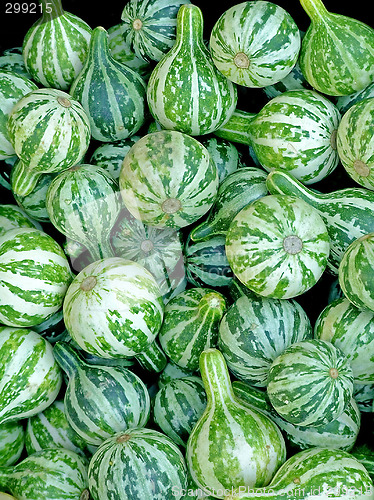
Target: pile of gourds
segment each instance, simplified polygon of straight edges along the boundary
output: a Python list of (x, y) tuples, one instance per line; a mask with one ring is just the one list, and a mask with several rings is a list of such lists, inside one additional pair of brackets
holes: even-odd
[[(43, 15), (25, 34), (20, 48), (8, 49), (0, 58), (0, 190), (7, 202), (0, 204), (0, 492), (0, 500), (155, 500), (212, 498), (233, 499), (333, 497), (374, 498), (373, 400), (374, 396), (374, 29), (358, 20), (329, 12), (320, 0), (299, 0), (312, 23), (302, 34), (290, 14), (274, 2), (251, 0), (233, 5), (216, 20), (208, 40), (204, 39), (203, 12), (187, 0), (128, 0), (117, 26), (91, 28), (84, 20), (64, 10), (59, 0), (41, 0)], [(253, 113), (239, 107), (241, 91), (261, 91), (267, 103)]]

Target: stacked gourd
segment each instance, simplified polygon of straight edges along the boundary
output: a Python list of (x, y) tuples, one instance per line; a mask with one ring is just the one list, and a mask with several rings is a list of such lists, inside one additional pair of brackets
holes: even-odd
[[(320, 0), (299, 0), (312, 22), (302, 38), (292, 15), (274, 2), (251, 0), (231, 6), (216, 21), (206, 44), (202, 9), (186, 0), (128, 0), (115, 27), (91, 26), (63, 8), (60, 0), (41, 0), (43, 16), (24, 36), (22, 50), (8, 51), (0, 68), (0, 159), (7, 162), (1, 166), (0, 188), (10, 201), (0, 205), (0, 492), (0, 498), (70, 500), (225, 498), (305, 498), (311, 495), (373, 499), (374, 449), (366, 434), (371, 427), (374, 392), (374, 91), (374, 29), (359, 21), (328, 12)], [(240, 87), (256, 98), (259, 90), (267, 101), (258, 109), (240, 109)], [(338, 288), (338, 296), (328, 303), (329, 280)]]

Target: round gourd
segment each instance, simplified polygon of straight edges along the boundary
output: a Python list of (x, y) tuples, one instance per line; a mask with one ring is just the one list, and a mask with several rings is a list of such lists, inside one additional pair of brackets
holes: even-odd
[(23, 422), (18, 420), (6, 422), (0, 425), (0, 466), (8, 466), (17, 463), (24, 449), (25, 443), (25, 432)]
[(36, 221), (35, 221), (26, 214), (23, 209), (16, 205), (10, 204), (0, 204), (0, 236), (9, 230), (22, 227), (42, 229), (41, 225)]
[(137, 135), (134, 135), (125, 139), (113, 142), (106, 142), (99, 145), (93, 152), (90, 158), (89, 164), (97, 165), (107, 170), (114, 179), (118, 180), (123, 161), (124, 158), (130, 149), (141, 137)]

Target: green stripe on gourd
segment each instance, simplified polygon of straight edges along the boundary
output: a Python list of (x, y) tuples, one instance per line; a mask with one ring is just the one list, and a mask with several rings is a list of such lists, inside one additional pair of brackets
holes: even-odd
[(42, 499), (55, 500), (88, 500), (89, 496), (87, 471), (88, 467), (88, 462), (82, 457), (72, 451), (61, 448), (41, 450), (27, 457), (13, 467), (0, 467), (0, 488), (4, 488), (19, 499), (38, 500)]
[(84, 20), (69, 12), (64, 11), (61, 4), (61, 0), (40, 0), (42, 7), (42, 16), (27, 32), (23, 40), (23, 56), (26, 68), (35, 81), (46, 87), (51, 87), (67, 91), (75, 78), (80, 72), (88, 52), (88, 46), (92, 30)]
[(322, 310), (317, 319), (314, 326), (314, 337), (320, 339), (330, 342), (341, 350), (350, 362), (356, 384), (374, 384), (374, 311), (361, 310), (356, 307), (346, 298), (342, 297), (329, 304)]
[(169, 436), (176, 444), (185, 447), (189, 436), (196, 423), (201, 416), (206, 406), (206, 395), (203, 383), (200, 377), (192, 376), (172, 380), (161, 388), (156, 394), (153, 406), (153, 417), (155, 422), (165, 434)]
[(4, 159), (11, 158), (15, 155), (14, 149), (9, 139), (7, 128), (7, 121), (10, 113), (15, 104), (23, 97), (30, 92), (37, 89), (37, 85), (29, 79), (11, 71), (4, 70), (3, 68), (0, 68), (0, 160)]
[(341, 96), (336, 99), (336, 105), (343, 116), (347, 112), (349, 108), (361, 100), (374, 97), (374, 82), (369, 85), (362, 90), (354, 93), (347, 96)]
[(31, 228), (42, 229), (41, 225), (36, 221), (29, 217), (22, 208), (16, 205), (10, 204), (0, 204), (0, 236), (9, 230), (22, 227)]
[(6, 327), (0, 327), (0, 336), (0, 424), (29, 417), (38, 413), (48, 407), (56, 398), (61, 386), (62, 378), (61, 371), (54, 358), (51, 345), (38, 334), (31, 330)]
[(374, 76), (374, 29), (366, 24), (353, 18), (329, 12), (324, 5), (321, 0), (300, 0), (301, 5), (310, 18), (311, 23), (303, 38), (300, 56), (300, 66), (305, 77), (312, 87), (318, 91), (331, 96), (348, 95), (365, 88), (369, 84), (373, 82)]
[(205, 44), (203, 37), (203, 19), (201, 10), (198, 6), (191, 4), (184, 4), (179, 9), (177, 19), (177, 34), (175, 43), (170, 51), (165, 54), (153, 70), (148, 81), (147, 92), (147, 101), (151, 113), (161, 126), (167, 129), (176, 130), (194, 136), (198, 136), (214, 132), (228, 120), (234, 111), (237, 103), (237, 93), (235, 85), (218, 71), (214, 64), (210, 53)]
[(148, 61), (159, 61), (164, 54), (168, 52), (175, 42), (178, 11), (181, 5), (190, 3), (189, 0), (147, 0), (140, 2), (136, 0), (131, 0), (125, 5), (121, 16), (123, 37), (127, 45), (134, 51), (138, 58)]
[(233, 303), (223, 317), (219, 327), (218, 346), (224, 356), (229, 369), (237, 378), (256, 386), (266, 387), (270, 367), (275, 358), (293, 343), (312, 337), (312, 329), (310, 321), (302, 307), (295, 300), (262, 298), (251, 298), (243, 296)]
[(217, 341), (219, 324), (226, 309), (226, 300), (222, 294), (214, 290), (206, 288), (192, 288), (184, 291), (169, 301), (165, 308), (164, 320), (159, 333), (159, 339), (161, 346), (168, 357), (179, 366), (193, 370), (198, 370), (200, 353), (207, 348), (216, 346)]
[(272, 85), (268, 85), (263, 88), (264, 93), (269, 100), (287, 91), (297, 89), (310, 89), (310, 86), (306, 80), (302, 72), (298, 60), (295, 65), (289, 74), (281, 80)]
[(228, 120), (224, 124), (214, 131), (214, 135), (232, 142), (246, 145), (250, 145), (251, 138), (249, 128), (250, 123), (257, 115), (257, 113), (252, 113), (246, 110), (241, 110), (236, 108)]
[(374, 312), (374, 233), (369, 233), (352, 242), (346, 250), (342, 258), (339, 268), (339, 283), (344, 294), (351, 303), (358, 308)]
[(161, 326), (163, 315), (163, 304), (159, 289), (153, 276), (142, 266), (134, 262), (117, 257), (100, 260), (89, 265), (76, 276), (66, 292), (63, 306), (64, 318), (67, 329), (71, 336), (82, 349), (92, 354), (106, 358), (118, 358), (135, 355), (143, 351), (155, 338)]
[(244, 166), (241, 153), (233, 143), (224, 139), (212, 136), (201, 136), (201, 142), (207, 149), (210, 154), (212, 159), (216, 165), (219, 177), (219, 184), (231, 173)]
[(82, 159), (88, 148), (91, 136), (89, 120), (82, 106), (68, 94), (58, 89), (41, 88), (29, 93), (17, 102), (10, 113), (7, 126), (10, 141), (17, 155), (21, 160), (18, 174), (11, 187), (16, 195), (25, 196), (32, 191), (42, 173), (56, 173), (78, 164)]
[(145, 119), (146, 93), (146, 84), (142, 77), (134, 70), (127, 66), (117, 62), (111, 55), (108, 44), (108, 33), (104, 28), (99, 26), (93, 30), (90, 42), (89, 51), (82, 70), (74, 81), (69, 91), (73, 98), (80, 102), (86, 112), (90, 122), (91, 134), (94, 139), (104, 142), (111, 142), (124, 139), (136, 133), (143, 124)]
[(335, 105), (325, 97), (312, 90), (304, 89), (302, 90), (290, 90), (274, 98), (265, 104), (249, 125), (249, 131), (251, 144), (260, 163), (267, 170), (280, 169), (290, 173), (305, 184), (312, 184), (321, 180), (333, 172), (339, 161), (336, 145), (336, 135), (340, 119), (340, 114)]
[(153, 429), (143, 428), (133, 428), (124, 433), (119, 433), (102, 443), (91, 459), (88, 470), (89, 482), (89, 487), (93, 500), (109, 500), (113, 498), (121, 498), (125, 500), (142, 500), (146, 499), (161, 500), (180, 500), (182, 496), (181, 491), (187, 486), (187, 470), (184, 458), (178, 446), (166, 435)]
[(177, 228), (184, 227), (196, 221), (210, 209), (215, 199), (218, 188), (218, 175), (217, 168), (205, 147), (198, 141), (192, 137), (177, 131), (164, 130), (146, 135), (136, 142), (124, 159), (119, 180), (119, 184), (124, 204), (133, 216), (146, 223), (158, 227), (168, 227)]
[(354, 500), (370, 500), (372, 496), (373, 484), (368, 472), (362, 464), (349, 453), (342, 450), (338, 450), (317, 447), (310, 449), (304, 450), (292, 456), (280, 467), (272, 480), (267, 486), (253, 490), (242, 490), (237, 493), (226, 495), (223, 500), (259, 500), (265, 497), (269, 500), (277, 500), (285, 497), (291, 500), (311, 498), (350, 498)]
[(114, 142), (102, 143), (93, 151), (89, 161), (90, 164), (97, 165), (105, 169), (114, 179), (118, 180), (123, 160), (130, 149), (141, 136), (134, 135), (125, 139)]
[(362, 100), (352, 106), (343, 116), (338, 128), (337, 137), (337, 149), (341, 163), (350, 177), (359, 184), (368, 189), (374, 190), (374, 140), (372, 134), (369, 132), (373, 126), (374, 120), (374, 97)]
[(22, 47), (12, 47), (12, 48), (5, 49), (0, 57), (0, 66), (1, 70), (11, 71), (12, 72), (31, 80), (32, 78), (30, 74), (26, 69), (23, 58), (22, 53)]
[(351, 450), (351, 454), (361, 463), (362, 463), (368, 472), (372, 480), (374, 481), (374, 451), (367, 443), (363, 443), (356, 446)]
[(172, 361), (168, 359), (168, 362), (164, 369), (160, 374), (158, 378), (158, 385), (160, 389), (172, 380), (187, 377), (196, 375), (196, 372), (193, 371), (186, 368), (182, 368)]
[(53, 344), (58, 341), (66, 339), (69, 335), (67, 331), (64, 323), (63, 314), (62, 308), (55, 313), (46, 320), (38, 325), (33, 326), (33, 330), (39, 334), (49, 342)]
[(241, 210), (232, 221), (226, 235), (226, 254), (230, 265), (237, 278), (252, 291), (264, 297), (286, 299), (300, 295), (313, 287), (320, 278), (326, 267), (330, 247), (329, 238), (325, 224), (316, 210), (305, 202), (295, 196), (285, 195), (268, 195), (254, 201)]
[(18, 228), (7, 231), (0, 239), (0, 276), (1, 290), (0, 321), (9, 326), (29, 327), (40, 324), (60, 309), (62, 305), (66, 291), (72, 279), (72, 274), (64, 252), (57, 242), (48, 234), (40, 230), (32, 228)]
[(267, 386), (267, 393), (271, 403), (278, 414), (286, 420), (296, 425), (307, 426), (312, 425), (316, 427), (323, 425), (339, 417), (343, 412), (353, 393), (353, 372), (345, 355), (331, 343), (323, 340), (315, 339), (308, 339), (293, 344), (286, 349), (273, 362), (270, 368)]
[(23, 422), (19, 421), (11, 421), (0, 424), (0, 466), (9, 466), (15, 464), (19, 459), (23, 451), (25, 444), (25, 432)]
[(275, 170), (269, 174), (266, 183), (271, 194), (284, 194), (297, 196), (305, 201), (318, 211), (326, 225), (330, 238), (331, 248), (328, 263), (328, 268), (332, 273), (337, 274), (340, 261), (349, 244), (361, 236), (374, 231), (374, 219), (372, 215), (374, 208), (374, 195), (369, 189), (350, 187), (327, 193), (318, 193), (309, 189), (291, 175), (284, 172)]
[(288, 12), (281, 7), (271, 2), (266, 1), (254, 2), (246, 1), (230, 8), (223, 13), (213, 27), (211, 32), (209, 45), (214, 63), (221, 73), (237, 84), (249, 87), (263, 87), (277, 82), (285, 77), (292, 69), (296, 63), (300, 49), (300, 33), (296, 24)]

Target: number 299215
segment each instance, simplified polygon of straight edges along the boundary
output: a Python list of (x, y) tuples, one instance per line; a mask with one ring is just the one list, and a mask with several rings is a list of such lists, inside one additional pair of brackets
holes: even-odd
[[(12, 3), (8, 1), (5, 5), (5, 14), (31, 14), (42, 13), (43, 9), (42, 5), (35, 2), (28, 3), (23, 1), (22, 3), (16, 2)], [(49, 3), (44, 4), (44, 9), (46, 13), (52, 13), (52, 5), (53, 4)]]

